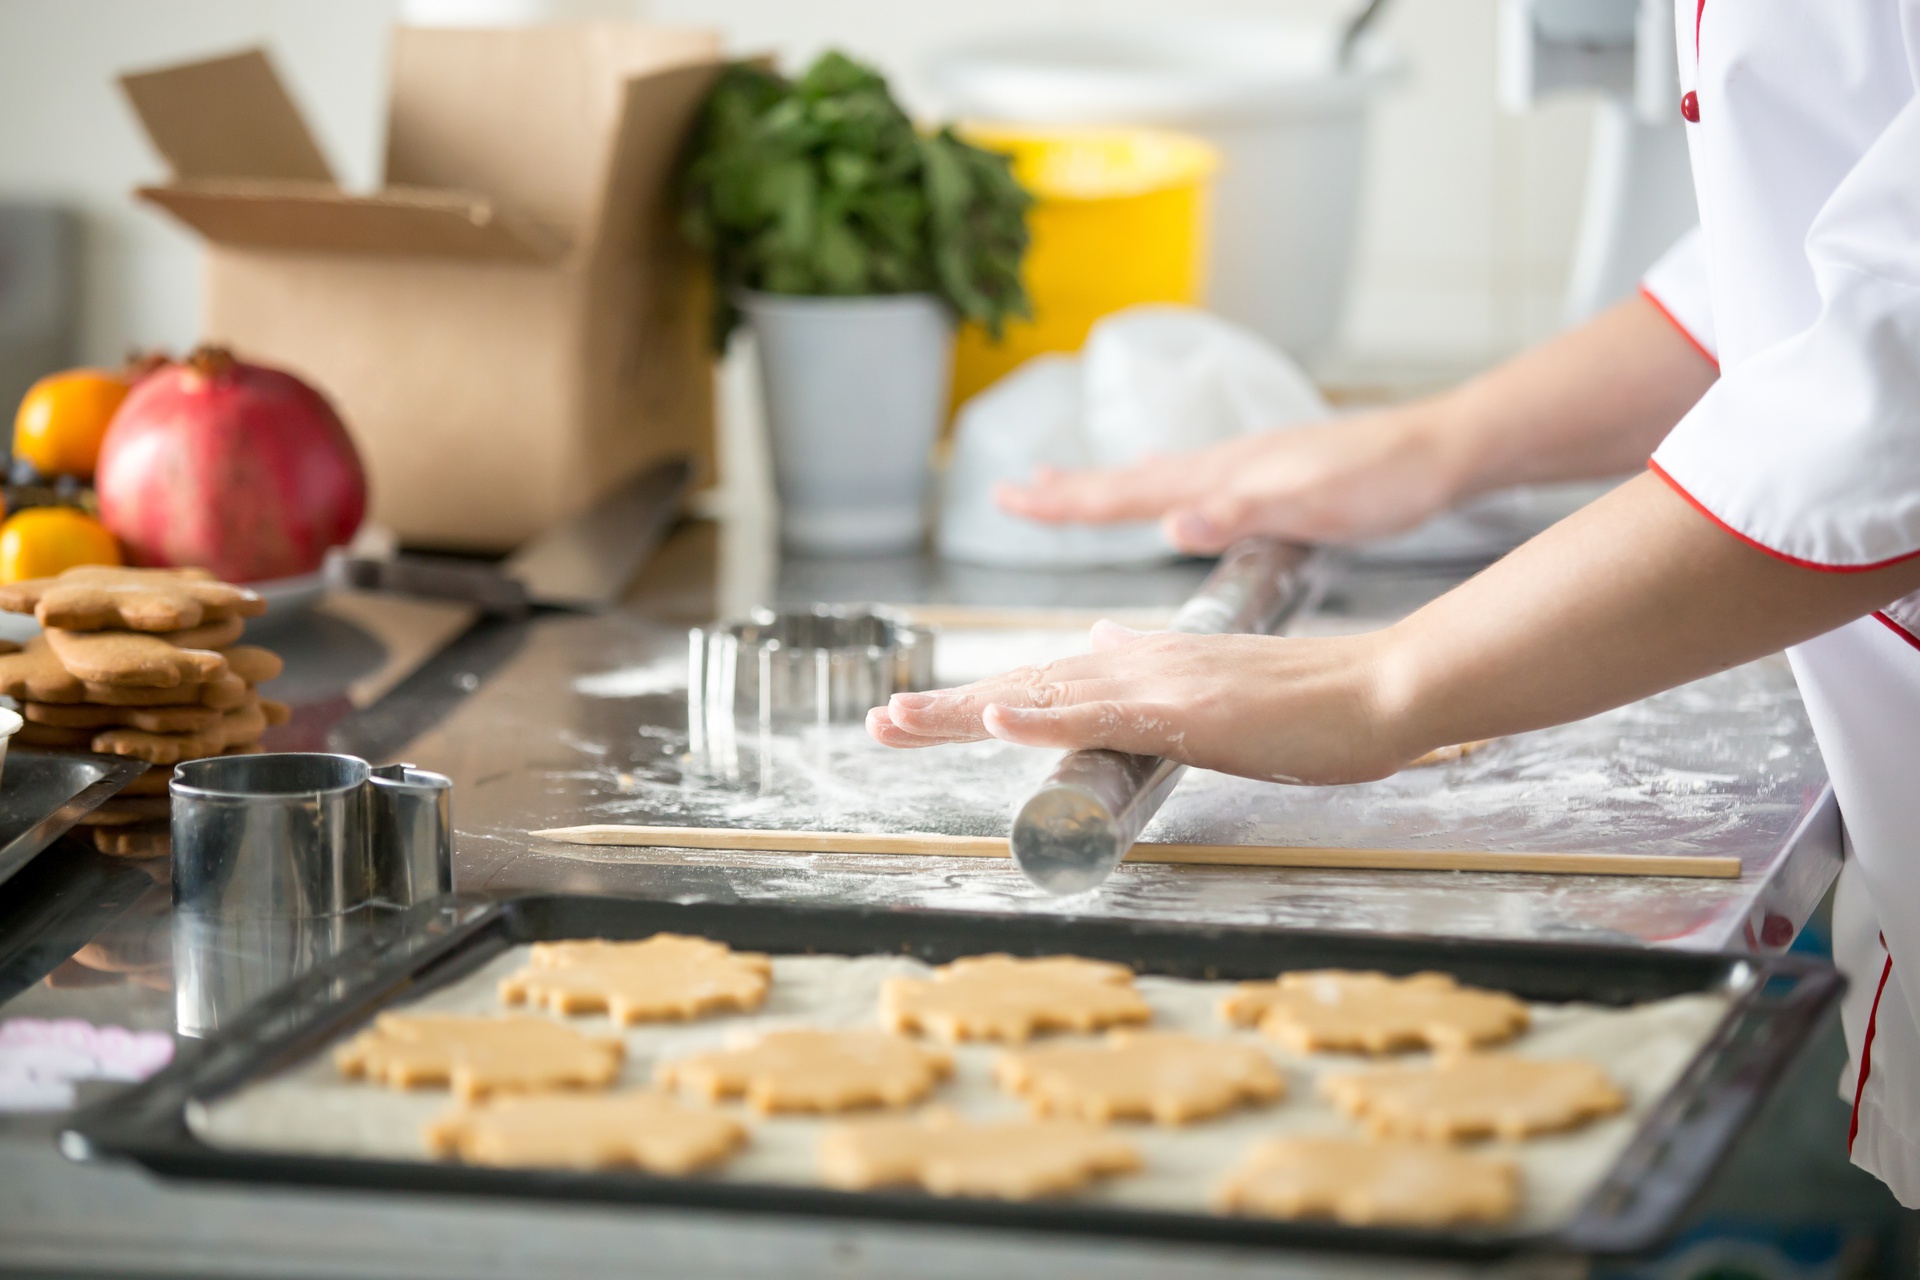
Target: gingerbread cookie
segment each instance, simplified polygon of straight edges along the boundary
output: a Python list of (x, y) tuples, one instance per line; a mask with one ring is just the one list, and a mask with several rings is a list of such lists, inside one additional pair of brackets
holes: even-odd
[(158, 733), (185, 733), (206, 731), (219, 725), (221, 710), (199, 705), (150, 707), (119, 707), (80, 703), (47, 703), (25, 702), (20, 712), (28, 724), (85, 731), (90, 734), (104, 728), (127, 727)]
[(260, 702), (256, 701), (224, 713), (214, 730), (198, 733), (176, 734), (153, 733), (131, 728), (117, 728), (100, 731), (91, 740), (92, 750), (99, 753), (131, 756), (155, 765), (166, 765), (223, 754), (232, 748), (256, 743), (268, 727), (268, 716)]
[(824, 1132), (818, 1150), (822, 1178), (830, 1185), (855, 1191), (890, 1185), (916, 1185), (933, 1194), (1023, 1200), (1075, 1191), (1098, 1177), (1138, 1170), (1141, 1159), (1133, 1145), (1101, 1127), (1074, 1120), (1046, 1119), (975, 1122), (936, 1109), (913, 1118), (884, 1118), (840, 1123)]
[(165, 688), (204, 683), (229, 670), (225, 656), (213, 650), (179, 648), (157, 635), (118, 631), (69, 631), (49, 627), (44, 637), (59, 662), (76, 677), (86, 682), (117, 686)]
[(449, 1086), (458, 1098), (469, 1101), (491, 1093), (605, 1087), (615, 1079), (624, 1053), (620, 1041), (590, 1036), (544, 1017), (382, 1013), (372, 1025), (336, 1050), (335, 1063), (344, 1076), (365, 1078), (400, 1089)]
[(26, 722), (12, 736), (13, 743), (22, 746), (83, 751), (88, 750), (95, 731)]
[(123, 794), (108, 799), (78, 819), (77, 825), (93, 827), (128, 826), (144, 822), (166, 819), (170, 813), (170, 799), (166, 796), (144, 796), (128, 797)]
[(1166, 1033), (1115, 1031), (1098, 1043), (1056, 1043), (1002, 1055), (994, 1071), (1000, 1087), (1027, 1098), (1037, 1114), (1067, 1115), (1102, 1123), (1116, 1119), (1150, 1119), (1170, 1126), (1217, 1115), (1240, 1105), (1272, 1102), (1284, 1095), (1285, 1079), (1258, 1046)]
[[(80, 696), (71, 700), (106, 706), (123, 707), (203, 706), (220, 710), (232, 709), (249, 701), (254, 695), (253, 685), (230, 670), (204, 683), (185, 684), (170, 688), (107, 685), (94, 682), (83, 682), (80, 687)], [(241, 646), (230, 652), (237, 652), (247, 646)]]
[(1001, 953), (960, 959), (935, 970), (931, 981), (902, 978), (889, 979), (881, 989), (881, 1021), (888, 1030), (928, 1032), (950, 1042), (965, 1040), (1025, 1041), (1038, 1032), (1054, 1030), (1092, 1031), (1115, 1025), (1146, 1023), (1152, 1012), (1134, 988), (1132, 972), (1126, 966), (1066, 956), (1022, 959)]
[(221, 650), (231, 672), (251, 686), (269, 682), (281, 675), (284, 669), (284, 662), (276, 653), (256, 645), (234, 645)]
[(154, 766), (137, 776), (117, 793), (122, 797), (169, 796), (173, 768), (169, 766)]
[(1458, 985), (1448, 974), (1420, 973), (1402, 979), (1375, 972), (1324, 970), (1285, 973), (1272, 983), (1244, 983), (1221, 1002), (1220, 1013), (1230, 1024), (1244, 1026), (1257, 1025), (1266, 1035), (1300, 1053), (1323, 1050), (1381, 1053), (1420, 1047), (1456, 1050), (1504, 1042), (1528, 1027), (1528, 1006), (1510, 995)]
[(1320, 1090), (1345, 1112), (1379, 1135), (1445, 1141), (1494, 1137), (1511, 1140), (1573, 1128), (1624, 1109), (1627, 1098), (1600, 1067), (1588, 1061), (1527, 1059), (1507, 1054), (1466, 1054), (1428, 1064), (1386, 1067), (1324, 1078)]
[(181, 648), (216, 650), (223, 649), (236, 643), (244, 633), (246, 624), (242, 618), (234, 617), (215, 622), (209, 622), (179, 631), (152, 633), (157, 638)]
[(950, 1055), (925, 1048), (906, 1038), (879, 1031), (796, 1029), (769, 1032), (750, 1046), (701, 1054), (661, 1065), (655, 1078), (662, 1086), (687, 1090), (710, 1101), (741, 1096), (757, 1112), (832, 1112), (877, 1105), (898, 1107), (920, 1101), (953, 1070)]
[(661, 933), (636, 942), (580, 941), (535, 944), (529, 967), (501, 981), (500, 994), (505, 1003), (541, 1005), (559, 1014), (605, 1013), (623, 1026), (648, 1021), (695, 1018), (711, 1012), (753, 1010), (763, 1002), (771, 980), (771, 961), (763, 954), (733, 952), (727, 945), (703, 938)]
[(658, 1174), (683, 1175), (718, 1163), (746, 1142), (746, 1129), (730, 1118), (714, 1112), (688, 1108), (657, 1092), (630, 1091), (589, 1094), (543, 1094), (500, 1097), (453, 1112), (428, 1125), (423, 1137), (434, 1154), (478, 1165), (591, 1169), (631, 1167)]
[(255, 617), (265, 612), (266, 602), (251, 590), (216, 581), (202, 569), (161, 570), (84, 566), (67, 570), (57, 577), (28, 580), (0, 587), (0, 611), (34, 614), (44, 626), (80, 631), (119, 628), (148, 632), (171, 632), (233, 618)]
[[(96, 848), (104, 854), (134, 860), (166, 857), (170, 855), (170, 825), (164, 822), (138, 824), (131, 826), (97, 826), (88, 829)], [(165, 883), (166, 868), (160, 870), (161, 883)]]
[(48, 703), (72, 703), (81, 701), (85, 693), (84, 683), (62, 666), (43, 636), (35, 636), (17, 652), (0, 655), (0, 693), (18, 700)]
[(1286, 1218), (1328, 1218), (1351, 1225), (1434, 1228), (1466, 1223), (1498, 1223), (1512, 1216), (1519, 1198), (1519, 1169), (1510, 1161), (1464, 1154), (1447, 1147), (1429, 1144), (1330, 1137), (1275, 1139), (1256, 1147), (1216, 1191), (1216, 1206), (1223, 1212)]

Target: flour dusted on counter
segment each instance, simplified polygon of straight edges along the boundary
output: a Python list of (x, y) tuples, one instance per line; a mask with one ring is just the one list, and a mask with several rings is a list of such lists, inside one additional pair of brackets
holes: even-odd
[(572, 686), (576, 693), (595, 698), (630, 698), (678, 692), (686, 688), (688, 677), (688, 663), (684, 654), (673, 654), (644, 665), (632, 666), (581, 676), (574, 679)]

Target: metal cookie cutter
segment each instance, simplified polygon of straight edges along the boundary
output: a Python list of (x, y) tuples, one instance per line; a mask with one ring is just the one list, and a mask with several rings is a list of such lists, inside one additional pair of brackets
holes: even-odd
[(691, 745), (696, 753), (743, 721), (763, 731), (786, 731), (810, 725), (860, 722), (871, 708), (884, 704), (892, 694), (933, 687), (934, 631), (872, 607), (822, 605), (791, 611), (756, 610), (749, 618), (690, 631), (689, 718)]
[(355, 756), (318, 753), (282, 753), (209, 758), (178, 765), (171, 781), (174, 904), (178, 911), (247, 918), (335, 916), (375, 902), (407, 907), (451, 891), (452, 854), (449, 778), (404, 764), (375, 767)]

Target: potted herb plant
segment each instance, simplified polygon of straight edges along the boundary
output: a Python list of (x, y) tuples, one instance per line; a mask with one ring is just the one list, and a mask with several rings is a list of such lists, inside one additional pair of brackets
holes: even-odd
[(720, 345), (744, 317), (757, 341), (785, 543), (803, 553), (880, 553), (911, 549), (921, 542), (930, 452), (946, 410), (955, 318), (977, 321), (997, 337), (1004, 319), (1028, 314), (1020, 273), (1031, 198), (1013, 178), (1007, 157), (965, 144), (948, 128), (922, 133), (896, 103), (879, 73), (831, 51), (793, 81), (755, 63), (735, 64), (724, 73), (706, 104), (685, 174), (683, 231), (710, 259), (715, 281), (715, 341)]

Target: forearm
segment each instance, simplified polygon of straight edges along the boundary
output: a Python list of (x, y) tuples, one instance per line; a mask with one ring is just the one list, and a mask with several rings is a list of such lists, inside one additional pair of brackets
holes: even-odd
[(1646, 299), (1635, 296), (1582, 325), (1417, 408), (1424, 430), (1434, 437), (1436, 452), (1445, 457), (1453, 502), (1510, 485), (1617, 476), (1635, 470), (1716, 379), (1718, 371)]
[(1920, 589), (1920, 559), (1865, 573), (1825, 573), (1776, 560), (1716, 528), (1651, 473), (1638, 477), (1541, 535), (1483, 573), (1377, 636), (1373, 678), (1382, 723), (1395, 740), (1392, 753), (1405, 760), (1440, 745), (1525, 731), (1588, 716), (1806, 640)]

